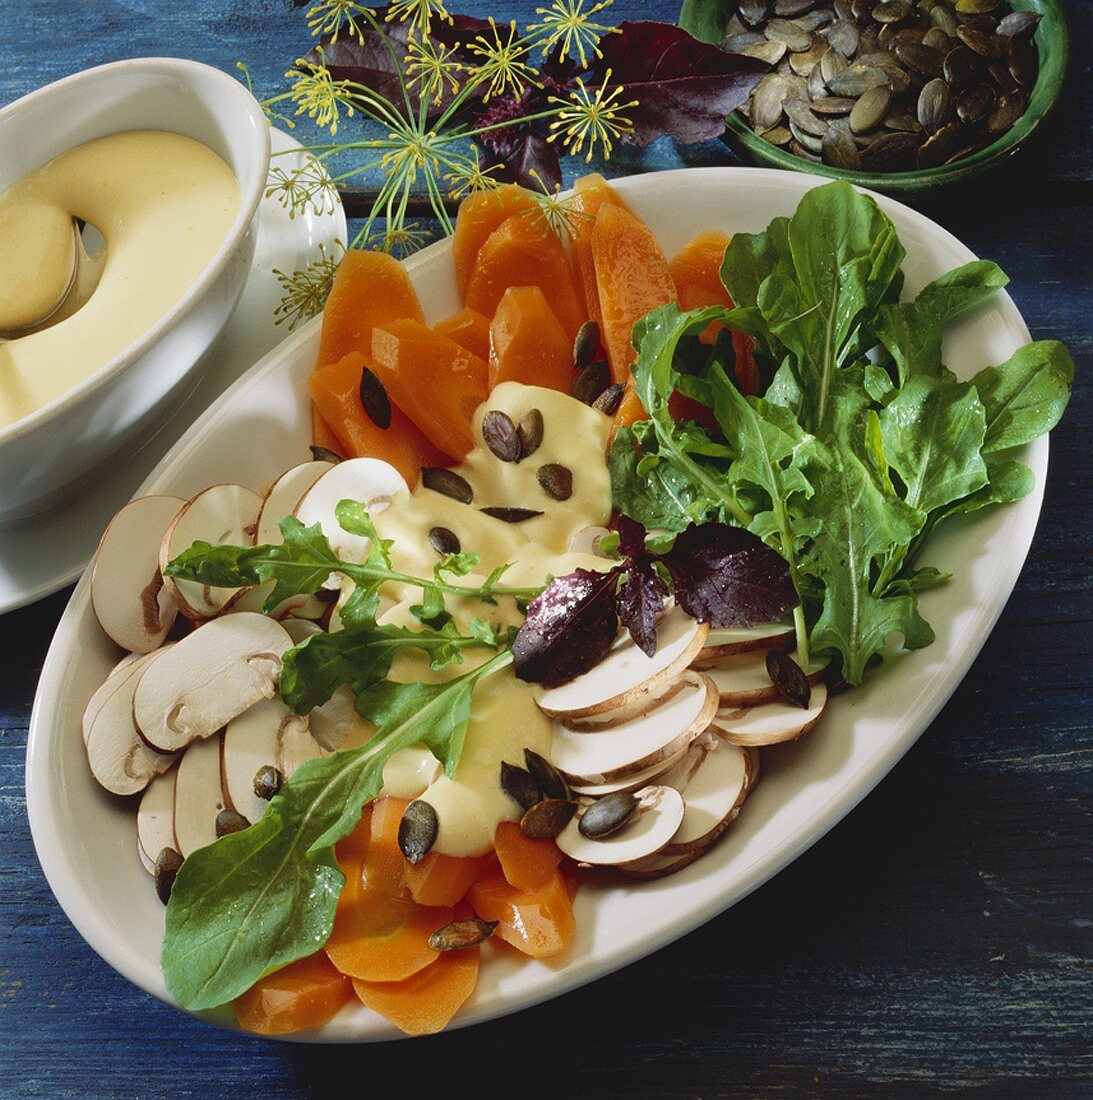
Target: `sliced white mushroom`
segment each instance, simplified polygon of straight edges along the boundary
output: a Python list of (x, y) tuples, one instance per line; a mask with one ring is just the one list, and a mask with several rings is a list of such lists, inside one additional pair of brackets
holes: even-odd
[(692, 864), (703, 855), (706, 849), (697, 848), (683, 854), (677, 854), (663, 851), (641, 860), (636, 861), (618, 869), (628, 877), (640, 880), (651, 880), (666, 877), (679, 871)]
[(347, 561), (360, 562), (366, 559), (370, 549), (370, 541), (367, 537), (349, 533), (342, 528), (336, 517), (336, 506), (345, 499), (363, 503), (371, 513), (384, 509), (396, 494), (407, 491), (407, 485), (397, 470), (387, 462), (371, 458), (354, 458), (339, 463), (323, 474), (304, 494), (295, 511), (296, 516), (306, 527), (318, 523), (336, 553)]
[(383, 795), (412, 800), (421, 796), (442, 774), (441, 764), (429, 749), (422, 745), (414, 745), (398, 751), (386, 763), (383, 770)]
[(661, 779), (661, 783), (679, 789), (684, 796), (686, 808), (683, 823), (665, 852), (682, 854), (695, 847), (706, 848), (733, 822), (750, 789), (748, 751), (719, 738), (714, 738), (693, 750), (696, 760), (686, 761)]
[(573, 782), (569, 784), (571, 792), (578, 797), (597, 798), (620, 791), (633, 791), (658, 781), (676, 765), (685, 759), (693, 748), (693, 743), (677, 754), (655, 764), (650, 767), (615, 780), (599, 783), (585, 783)]
[(310, 731), (323, 748), (329, 751), (338, 751), (344, 744), (348, 736), (360, 720), (354, 707), (355, 697), (349, 686), (341, 685), (327, 702), (312, 709), (308, 714)]
[(550, 760), (561, 771), (576, 782), (588, 785), (606, 783), (632, 775), (677, 756), (713, 719), (717, 706), (717, 694), (711, 683), (700, 674), (687, 672), (683, 687), (659, 706), (631, 721), (602, 732), (577, 731), (556, 721)]
[(166, 752), (178, 751), (191, 743), (211, 736), (258, 701), (274, 696), (281, 668), (282, 654), (293, 645), (290, 636), (278, 622), (256, 613), (239, 613), (208, 621), (175, 645), (140, 678), (134, 700), (135, 720), (143, 736), (153, 747)]
[(186, 858), (194, 851), (216, 841), (216, 818), (220, 811), (226, 808), (220, 778), (220, 737), (213, 737), (190, 745), (180, 759), (177, 770), (175, 793), (174, 831), (179, 853)]
[(673, 678), (665, 681), (652, 690), (638, 695), (629, 703), (613, 709), (582, 717), (565, 716), (565, 723), (572, 728), (592, 732), (608, 730), (637, 718), (658, 706), (683, 687), (686, 681), (681, 674)]
[(719, 711), (715, 722), (725, 739), (733, 744), (745, 746), (765, 746), (795, 740), (814, 728), (819, 721), (826, 706), (828, 692), (825, 685), (821, 683), (813, 686), (809, 708), (803, 709), (783, 700), (735, 710), (730, 708)]
[(627, 633), (620, 638), (601, 662), (588, 672), (560, 686), (546, 690), (539, 698), (539, 706), (546, 713), (559, 718), (579, 718), (638, 703), (641, 697), (655, 692), (687, 667), (702, 646), (709, 629), (675, 607), (660, 619), (657, 629), (658, 645), (653, 657), (647, 657)]
[[(739, 653), (718, 659), (715, 664), (704, 668), (703, 672), (713, 680), (719, 691), (722, 707), (743, 707), (780, 700), (784, 697), (773, 682), (767, 670), (765, 650)], [(827, 662), (812, 662), (806, 673), (809, 684), (816, 684), (822, 677)]]
[[(219, 484), (203, 491), (185, 505), (165, 533), (160, 548), (160, 567), (165, 568), (170, 561), (197, 541), (215, 544), (252, 545), (262, 498), (251, 490), (237, 484)], [(211, 618), (219, 614), (239, 595), (240, 589), (214, 587), (196, 582), (167, 577), (165, 583), (171, 590), (182, 614), (195, 621)]]
[(284, 518), (295, 514), (296, 509), (303, 497), (319, 478), (333, 468), (334, 464), (326, 461), (310, 461), (295, 466), (285, 471), (272, 485), (266, 494), (259, 514), (255, 539), (257, 545), (280, 544), (283, 540), (279, 525)]
[[(280, 621), (286, 621), (290, 618), (300, 618), (310, 620), (320, 620), (330, 608), (330, 602), (314, 594), (296, 594), (283, 600), (272, 609), (269, 616)], [(223, 608), (224, 613), (237, 613), (247, 611), (265, 613), (263, 609), (267, 598), (277, 583), (272, 579), (239, 591)]]
[(142, 796), (138, 809), (137, 818), (138, 853), (144, 867), (150, 874), (154, 873), (155, 860), (164, 848), (178, 849), (174, 831), (174, 810), (177, 769), (173, 769), (152, 780)]
[(796, 637), (793, 627), (780, 623), (746, 628), (711, 629), (692, 667), (705, 668), (719, 659), (746, 652), (763, 651), (776, 648), (784, 651), (792, 648)]
[(282, 620), (282, 624), (292, 640), (294, 645), (298, 645), (313, 634), (322, 633), (322, 629), (319, 624), (309, 619), (290, 617)]
[(142, 657), (131, 666), (125, 679), (100, 707), (89, 727), (86, 748), (92, 774), (105, 789), (119, 795), (132, 795), (145, 789), (155, 776), (167, 771), (174, 761), (175, 756), (157, 752), (145, 742), (134, 721), (134, 696), (145, 673), (168, 656), (174, 647), (165, 647)]
[(162, 643), (175, 620), (177, 609), (171, 589), (165, 587), (160, 567), (160, 551), (164, 535), (186, 503), (183, 499), (171, 496), (148, 496), (131, 501), (116, 514), (104, 532), (93, 561), (91, 572), (91, 601), (95, 615), (106, 634), (122, 648), (139, 653), (150, 652)]
[(638, 792), (639, 810), (633, 819), (616, 832), (605, 837), (593, 839), (583, 836), (579, 829), (580, 817), (574, 817), (556, 839), (559, 848), (578, 863), (596, 866), (618, 866), (649, 858), (664, 849), (671, 841), (683, 821), (685, 808), (683, 796), (673, 788), (662, 786), (649, 786)]
[(226, 806), (240, 814), (253, 824), (263, 816), (268, 802), (257, 795), (254, 788), (255, 776), (264, 765), (277, 769), (280, 736), (283, 724), (294, 715), (278, 697), (258, 702), (228, 723), (221, 739), (221, 784)]
[(92, 695), (85, 709), (82, 721), (82, 735), (86, 746), (91, 725), (97, 715), (110, 696), (125, 680), (135, 672), (134, 665), (144, 655), (131, 652), (115, 666), (103, 683)]
[(307, 761), (326, 755), (325, 750), (310, 733), (308, 717), (292, 713), (283, 723), (279, 734), (277, 765), (285, 780), (289, 779)]

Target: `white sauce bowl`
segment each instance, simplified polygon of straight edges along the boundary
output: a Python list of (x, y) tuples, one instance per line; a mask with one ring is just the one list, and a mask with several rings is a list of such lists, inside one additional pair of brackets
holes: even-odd
[(22, 518), (64, 503), (121, 447), (137, 449), (192, 389), (239, 299), (254, 254), (256, 214), (266, 182), (270, 151), (269, 127), (258, 102), (236, 79), (210, 66), (180, 59), (144, 58), (107, 64), (70, 76), (28, 95), (0, 110), (0, 192), (28, 173), (74, 147), (114, 133), (144, 129), (176, 132), (204, 143), (230, 165), (239, 185), (240, 207), (232, 226), (204, 271), (174, 306), (127, 350), (55, 400), (0, 431), (0, 522)]

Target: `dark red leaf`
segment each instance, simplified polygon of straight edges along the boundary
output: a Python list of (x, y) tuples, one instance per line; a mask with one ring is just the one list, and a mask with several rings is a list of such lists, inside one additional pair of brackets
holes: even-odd
[(798, 601), (786, 561), (748, 530), (712, 522), (689, 527), (678, 536), (671, 550), (660, 558), (672, 577), (676, 601), (694, 618), (715, 628), (746, 627), (780, 620)]
[(618, 630), (615, 593), (618, 579), (617, 570), (603, 573), (579, 569), (572, 573), (554, 579), (544, 592), (529, 605), (526, 619), (518, 632), (513, 645), (514, 666), (517, 677), (525, 681), (555, 685), (566, 682), (595, 667), (610, 649)]
[(617, 604), (619, 618), (641, 650), (651, 657), (655, 654), (657, 645), (656, 618), (662, 609), (668, 592), (668, 586), (654, 568), (652, 555), (648, 555), (645, 561), (630, 560), (625, 578), (619, 590)]
[(717, 45), (701, 42), (677, 26), (653, 21), (622, 22), (619, 33), (607, 35), (599, 42), (604, 57), (596, 64), (600, 81), (610, 68), (612, 83), (624, 86), (620, 102), (638, 99), (638, 106), (626, 111), (635, 128), (628, 141), (642, 146), (665, 134), (690, 143), (719, 137), (725, 130), (725, 116), (745, 102), (769, 66), (757, 59), (722, 51)]

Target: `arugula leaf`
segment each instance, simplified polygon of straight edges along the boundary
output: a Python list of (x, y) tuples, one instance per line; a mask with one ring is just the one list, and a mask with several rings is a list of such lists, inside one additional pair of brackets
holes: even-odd
[(363, 806), (381, 790), (384, 763), (397, 751), (418, 742), (428, 745), (451, 775), (458, 761), (475, 685), (512, 662), (511, 652), (504, 652), (458, 679), (438, 684), (386, 684), (368, 689), (367, 704), (380, 729), (366, 745), (305, 763), (272, 799), (260, 822), (192, 853), (180, 868), (168, 905), (162, 963), (167, 989), (182, 1007), (193, 1012), (225, 1004), (247, 990), (265, 973), (312, 953), (328, 939), (344, 878), (335, 858), (334, 845), (358, 824)]
[(1023, 444), (1049, 431), (1056, 425), (1069, 400), (1074, 379), (1074, 363), (1066, 348), (1057, 341), (1049, 340), (1031, 343), (1019, 349), (1006, 363), (980, 371), (972, 381), (986, 410), (987, 424), (984, 452), (994, 452)]
[[(618, 511), (631, 517), (649, 529), (681, 530), (691, 522), (691, 517), (704, 514), (706, 498), (704, 487), (693, 480), (671, 460), (662, 461), (654, 449), (648, 452), (639, 449), (636, 433), (627, 427), (619, 430), (612, 445), (608, 461), (614, 506)], [(652, 448), (656, 447), (655, 432), (642, 433), (649, 439)]]

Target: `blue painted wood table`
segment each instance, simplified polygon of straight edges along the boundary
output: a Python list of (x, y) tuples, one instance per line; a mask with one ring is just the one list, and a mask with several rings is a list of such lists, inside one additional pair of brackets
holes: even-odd
[[(1065, 102), (1028, 153), (970, 189), (923, 204), (925, 211), (1012, 275), (1011, 292), (1035, 336), (1062, 338), (1079, 364), (1074, 401), (1052, 440), (1051, 469), (1038, 536), (1011, 602), (964, 683), (918, 744), (859, 809), (772, 883), (690, 936), (593, 986), (504, 1020), (418, 1042), (369, 1048), (297, 1048), (224, 1033), (155, 1002), (114, 973), (74, 933), (46, 886), (33, 851), (25, 814), (23, 763), (28, 716), (39, 670), (67, 591), (4, 618), (0, 691), (0, 1097), (294, 1097), (389, 1088), (400, 1094), (444, 1096), (464, 1087), (484, 1095), (699, 1096), (918, 1096), (944, 1090), (1013, 1097), (1093, 1096), (1093, 863), (1090, 858), (1093, 739), (1090, 456), (1093, 271), (1090, 260), (1093, 4), (1069, 3), (1076, 52)], [(248, 61), (259, 93), (271, 94), (305, 38), (302, 16), (285, 0), (81, 0), (0, 0), (0, 105), (82, 67), (130, 56), (177, 53), (231, 70), (238, 58)], [(613, 173), (732, 160), (718, 141), (687, 149), (663, 141), (644, 151), (624, 151), (610, 166)], [(614, 18), (674, 18), (672, 0), (617, 0)], [(498, 16), (530, 18), (534, 0), (489, 1), (484, 7)]]

